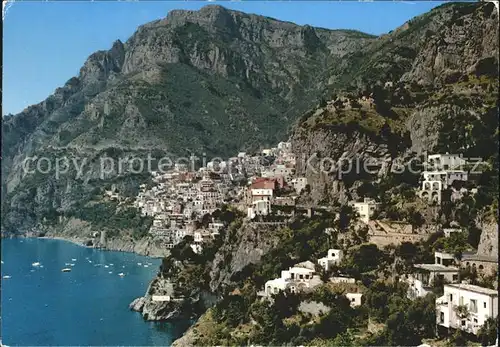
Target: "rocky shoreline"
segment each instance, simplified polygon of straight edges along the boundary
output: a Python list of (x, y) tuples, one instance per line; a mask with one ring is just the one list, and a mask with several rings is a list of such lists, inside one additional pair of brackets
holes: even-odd
[(45, 234), (42, 236), (29, 235), (25, 236), (15, 236), (18, 237), (25, 237), (45, 239), (52, 239), (70, 242), (79, 246), (93, 248), (110, 251), (114, 251), (134, 253), (155, 258), (162, 258), (169, 255), (169, 250), (164, 248), (154, 240), (150, 238), (146, 238), (139, 240), (111, 239), (106, 240), (106, 245), (102, 246), (99, 242), (95, 242), (90, 238), (86, 238), (56, 234)]

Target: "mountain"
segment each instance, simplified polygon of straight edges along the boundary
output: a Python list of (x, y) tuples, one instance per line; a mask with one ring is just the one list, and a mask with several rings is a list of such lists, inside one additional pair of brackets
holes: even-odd
[(342, 63), (344, 57), (374, 40), (373, 36), (353, 31), (334, 31), (297, 25), (259, 16), (227, 10), (219, 6), (207, 6), (198, 11), (171, 11), (166, 18), (141, 26), (125, 44), (117, 40), (110, 50), (93, 53), (81, 68), (79, 76), (72, 78), (42, 103), (29, 107), (20, 114), (3, 118), (2, 198), (11, 207), (10, 211), (20, 210), (12, 224), (15, 229), (20, 224), (32, 225), (50, 210), (65, 213), (72, 209), (75, 202), (88, 200), (100, 182), (88, 183), (100, 179), (95, 165), (87, 171), (77, 186), (71, 178), (54, 181), (52, 177), (22, 177), (22, 164), (25, 158), (39, 155), (78, 158), (87, 157), (95, 164), (102, 155), (119, 154), (133, 156), (155, 150), (158, 158), (163, 154), (184, 155), (188, 153), (229, 156), (238, 151), (273, 144), (284, 138), (288, 127), (300, 113), (312, 106), (327, 83), (327, 67)]
[[(29, 107), (19, 114), (2, 118), (2, 223), (6, 231), (25, 231), (41, 224), (54, 228), (75, 219), (82, 220), (89, 228), (106, 226), (107, 217), (116, 216), (115, 206), (104, 206), (98, 201), (103, 189), (113, 185), (124, 196), (135, 196), (139, 184), (148, 180), (147, 175), (132, 175), (128, 169), (118, 175), (117, 168), (103, 178), (98, 164), (103, 157), (125, 158), (145, 157), (148, 152), (156, 158), (166, 154), (177, 156), (186, 154), (228, 156), (237, 152), (274, 144), (291, 133), (304, 139), (303, 149), (314, 139), (321, 138), (318, 131), (301, 133), (308, 110), (334, 94), (348, 93), (352, 95), (374, 90), (374, 86), (392, 84), (397, 86), (383, 98), (395, 99), (388, 113), (377, 113), (377, 121), (395, 123), (404, 142), (391, 156), (396, 156), (407, 148), (429, 150), (439, 131), (430, 131), (438, 116), (470, 113), (451, 99), (449, 105), (420, 106), (432, 95), (438, 96), (440, 87), (464, 82), (464, 76), (496, 76), (498, 65), (498, 15), (492, 3), (453, 3), (441, 6), (380, 37), (349, 30), (329, 30), (279, 21), (275, 19), (228, 10), (220, 6), (207, 6), (198, 11), (171, 11), (166, 18), (143, 25), (124, 43), (116, 41), (110, 50), (96, 52), (87, 59), (78, 76), (72, 78), (43, 102)], [(52, 162), (63, 157), (85, 164), (79, 176), (74, 166), (57, 178), (54, 172), (23, 174), (25, 158), (46, 156)], [(476, 106), (480, 96), (472, 95), (468, 100)], [(138, 221), (138, 229), (146, 228), (147, 221)], [(379, 140), (378, 129), (372, 128), (373, 136)], [(353, 121), (362, 126), (363, 122), (354, 116)], [(404, 86), (413, 88), (408, 93)]]

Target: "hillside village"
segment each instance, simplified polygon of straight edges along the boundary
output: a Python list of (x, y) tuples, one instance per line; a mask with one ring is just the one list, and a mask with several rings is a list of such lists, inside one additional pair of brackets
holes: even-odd
[[(186, 165), (176, 164), (173, 170), (163, 173), (153, 172), (153, 185), (142, 185), (134, 204), (144, 216), (152, 216), (154, 220), (149, 232), (151, 237), (163, 243), (164, 247), (172, 249), (186, 240), (194, 253), (201, 254), (205, 246), (213, 243), (228, 226), (228, 222), (219, 219), (221, 210), (233, 209), (241, 214), (249, 224), (286, 227), (297, 217), (311, 218), (316, 214), (329, 209), (322, 206), (305, 206), (300, 204), (300, 198), (309, 188), (307, 178), (295, 175), (295, 157), (289, 142), (280, 142), (276, 148), (266, 149), (256, 154), (239, 153), (235, 156), (219, 163), (211, 162), (195, 171), (190, 171)], [(436, 329), (459, 329), (476, 336), (488, 319), (495, 319), (498, 315), (498, 303), (497, 286), (498, 260), (490, 255), (480, 254), (470, 247), (454, 254), (438, 248), (434, 253), (434, 262), (412, 264), (400, 280), (407, 285), (407, 297), (412, 300), (434, 292), (440, 287), (443, 294), (434, 300), (437, 314)], [(360, 307), (364, 301), (365, 286), (355, 278), (338, 272), (338, 268), (345, 259), (345, 252), (350, 250), (347, 242), (342, 248), (332, 248), (315, 262), (305, 261), (281, 270), (281, 277), (269, 278), (257, 294), (263, 300), (271, 300), (279, 293), (312, 293), (318, 288), (324, 286), (341, 289), (353, 308)], [(465, 195), (478, 193), (471, 175), (466, 169), (472, 167), (460, 155), (446, 153), (429, 155), (416, 194), (424, 203), (434, 206), (447, 201), (456, 201)], [(356, 217), (357, 228), (365, 230), (364, 240), (382, 247), (392, 246), (425, 241), (432, 232), (442, 233), (445, 238), (453, 238), (465, 230), (456, 223), (449, 227), (443, 227), (437, 224), (422, 231), (405, 222), (379, 219), (381, 204), (372, 198), (365, 198), (360, 201), (352, 201), (348, 204)], [(168, 282), (171, 289), (152, 298), (153, 302), (169, 302), (183, 299), (175, 294), (174, 286)], [(459, 276), (462, 272), (473, 273), (479, 278), (490, 278), (489, 287), (471, 284)], [(325, 235), (337, 232), (333, 225), (324, 229)], [(119, 199), (118, 195), (108, 191), (110, 198)], [(468, 310), (466, 315), (461, 314), (457, 307)], [(340, 218), (337, 211), (336, 220)]]

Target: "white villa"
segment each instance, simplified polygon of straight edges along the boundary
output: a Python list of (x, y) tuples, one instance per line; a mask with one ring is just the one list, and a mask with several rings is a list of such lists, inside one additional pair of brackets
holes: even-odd
[(360, 217), (360, 220), (367, 224), (369, 222), (371, 215), (372, 217), (377, 208), (378, 203), (374, 200), (369, 198), (364, 198), (364, 202), (356, 202), (352, 203), (353, 208), (357, 211)]
[[(477, 334), (480, 329), (488, 318), (496, 318), (498, 315), (498, 291), (469, 284), (446, 284), (444, 287), (444, 295), (436, 299), (437, 319), (437, 324), (447, 328), (460, 329), (473, 334)], [(463, 310), (457, 309), (459, 307), (463, 308)]]
[(281, 291), (288, 290), (292, 292), (304, 291), (308, 289), (311, 289), (323, 283), (319, 277), (315, 274), (314, 263), (307, 261), (296, 265), (286, 270), (281, 271), (281, 277), (266, 282), (264, 291), (264, 295), (268, 297)]
[(432, 288), (436, 280), (444, 280), (451, 283), (458, 281), (459, 268), (451, 265), (454, 264), (454, 257), (450, 254), (442, 252), (435, 252), (435, 264), (414, 264), (414, 272), (406, 278), (406, 282), (409, 284), (408, 293), (408, 297), (412, 298), (425, 296), (432, 291)]
[(439, 154), (429, 155), (427, 161), (428, 169), (422, 173), (423, 180), (419, 196), (423, 199), (429, 202), (435, 202), (440, 204), (442, 200), (442, 191), (446, 189), (453, 184), (454, 181), (468, 181), (468, 175), (467, 171), (462, 170), (462, 165), (466, 164), (466, 161), (457, 154)]
[(322, 258), (318, 259), (318, 264), (326, 271), (328, 271), (333, 265), (337, 265), (338, 264), (342, 261), (343, 257), (343, 251), (339, 249), (329, 249), (327, 253), (327, 256)]

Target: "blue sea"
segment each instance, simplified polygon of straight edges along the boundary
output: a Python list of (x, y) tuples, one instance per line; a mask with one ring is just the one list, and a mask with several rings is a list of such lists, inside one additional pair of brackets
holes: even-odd
[[(64, 241), (45, 239), (2, 239), (1, 292), (1, 342), (9, 346), (89, 346), (169, 346), (188, 326), (189, 322), (169, 323), (157, 323), (144, 321), (139, 313), (130, 311), (128, 306), (135, 298), (144, 295), (149, 283), (158, 271), (161, 260), (128, 253), (97, 250), (83, 247)], [(62, 268), (71, 268), (72, 272), (62, 272)], [(120, 278), (119, 273), (125, 274)]]

